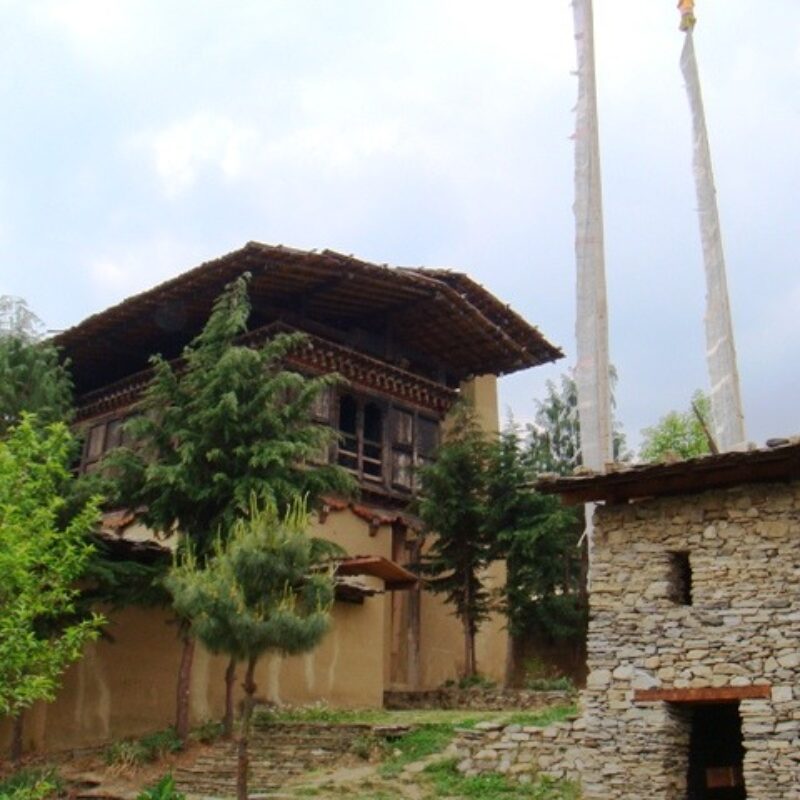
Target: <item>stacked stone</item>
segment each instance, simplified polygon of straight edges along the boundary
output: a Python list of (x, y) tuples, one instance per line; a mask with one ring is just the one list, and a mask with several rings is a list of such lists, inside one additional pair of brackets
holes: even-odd
[[(735, 489), (597, 508), (592, 564), (591, 611), (588, 644), (589, 674), (583, 700), (586, 745), (597, 756), (583, 777), (585, 800), (632, 800), (644, 797), (682, 800), (686, 795), (690, 714), (681, 705), (636, 703), (635, 689), (666, 689), (771, 686), (770, 700), (741, 700), (745, 783), (749, 800), (800, 799), (800, 483), (739, 486)], [(676, 600), (670, 568), (673, 553), (687, 553), (691, 569), (691, 603)]]
[(384, 707), (395, 710), (437, 708), (450, 709), (536, 711), (554, 705), (572, 702), (575, 694), (565, 691), (541, 691), (479, 687), (463, 689), (452, 686), (432, 690), (412, 691), (389, 690), (384, 693)]
[(478, 723), (474, 728), (461, 730), (448, 753), (459, 759), (458, 770), (469, 777), (489, 772), (497, 772), (515, 776), (522, 782), (530, 781), (534, 775), (540, 774), (559, 779), (578, 780), (587, 766), (584, 753), (580, 745), (584, 728), (583, 719), (574, 719), (544, 727), (499, 724), (488, 722)]
[[(528, 778), (536, 772), (580, 780), (584, 800), (683, 800), (686, 796), (692, 709), (688, 704), (636, 699), (636, 690), (713, 690), (755, 686), (768, 693), (768, 699), (741, 699), (739, 703), (744, 751), (744, 778), (748, 800), (800, 800), (800, 482), (746, 485), (731, 489), (641, 501), (627, 505), (598, 507), (595, 519), (588, 643), (589, 676), (580, 700), (581, 718), (544, 729), (485, 724), (461, 733), (453, 749), (461, 771), (470, 776), (493, 770)], [(691, 569), (677, 580), (691, 585), (676, 586), (676, 555)]]

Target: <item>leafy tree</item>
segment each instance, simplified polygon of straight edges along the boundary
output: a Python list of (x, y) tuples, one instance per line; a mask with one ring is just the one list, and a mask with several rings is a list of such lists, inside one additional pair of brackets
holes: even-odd
[(65, 523), (61, 522), (65, 504), (65, 489), (71, 481), (69, 470), (71, 438), (65, 425), (58, 423), (41, 428), (31, 416), (23, 415), (21, 421), (0, 443), (0, 627), (0, 713), (15, 716), (38, 700), (52, 700), (59, 685), (61, 674), (68, 664), (78, 659), (85, 643), (97, 637), (103, 619), (95, 615), (88, 618), (75, 619), (79, 591), (74, 584), (84, 575), (91, 553), (85, 537), (98, 520), (98, 499), (92, 499)]
[(68, 419), (71, 411), (72, 395), (72, 383), (67, 367), (60, 363), (57, 349), (49, 343), (40, 340), (41, 323), (22, 301), (4, 296), (0, 298), (0, 437), (6, 436), (10, 427), (19, 423), (23, 410), (36, 414), (38, 422), (43, 425)]
[(334, 588), (331, 573), (320, 560), (313, 540), (307, 536), (308, 518), (304, 505), (297, 500), (282, 517), (273, 500), (260, 507), (252, 500), (249, 517), (235, 521), (227, 541), (218, 538), (212, 554), (203, 567), (189, 548), (183, 561), (175, 565), (167, 581), (177, 611), (191, 620), (192, 633), (213, 651), (226, 652), (233, 658), (248, 663), (244, 680), (245, 700), (238, 745), (237, 798), (247, 799), (248, 745), (255, 690), (254, 673), (259, 658), (268, 651), (291, 655), (309, 651), (318, 644), (329, 627)]
[[(251, 494), (270, 499), (282, 513), (299, 496), (307, 495), (311, 503), (324, 491), (351, 492), (352, 482), (340, 467), (329, 465), (313, 466), (320, 452), (330, 443), (333, 432), (312, 422), (312, 407), (319, 395), (338, 380), (333, 376), (309, 378), (283, 368), (284, 357), (305, 342), (302, 335), (278, 335), (257, 349), (235, 342), (245, 331), (250, 309), (247, 293), (248, 274), (231, 283), (215, 303), (203, 331), (184, 349), (182, 364), (174, 366), (158, 355), (151, 359), (154, 375), (137, 409), (141, 412), (126, 427), (133, 443), (110, 456), (111, 473), (117, 476), (116, 499), (119, 504), (145, 507), (142, 518), (152, 529), (163, 532), (179, 531), (201, 566), (210, 554), (216, 537), (230, 530), (237, 517), (246, 512)], [(176, 731), (185, 740), (189, 725), (189, 691), (194, 642), (184, 629), (182, 657), (178, 681)]]
[(647, 462), (659, 461), (669, 457), (690, 458), (710, 453), (709, 436), (704, 422), (710, 418), (710, 399), (699, 390), (694, 393), (690, 410), (683, 412), (671, 411), (659, 420), (657, 425), (642, 430), (643, 439), (640, 449), (640, 458)]
[(486, 469), (490, 453), (490, 444), (470, 409), (461, 406), (454, 413), (451, 426), (437, 451), (435, 460), (420, 469), (421, 489), (417, 509), (428, 531), (433, 534), (431, 546), (424, 555), (420, 570), (429, 577), (428, 587), (432, 592), (444, 594), (446, 601), (452, 604), (463, 628), (464, 640), (464, 678), (470, 678), (477, 674), (475, 651), (475, 637), (480, 624), (488, 617), (491, 606), (491, 597), (483, 585), (481, 574), (495, 556), (494, 543), (486, 528), (487, 506)]

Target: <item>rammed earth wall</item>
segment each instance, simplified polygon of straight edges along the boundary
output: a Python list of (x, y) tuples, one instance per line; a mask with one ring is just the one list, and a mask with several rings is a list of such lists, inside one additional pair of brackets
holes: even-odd
[[(639, 800), (643, 798), (685, 800), (691, 706), (664, 702), (636, 702), (634, 690), (768, 686), (765, 699), (742, 699), (740, 705), (747, 797), (753, 800), (800, 799), (800, 482), (755, 485), (598, 508), (591, 571), (591, 616), (588, 645), (589, 675), (582, 701), (585, 746), (591, 758), (581, 776), (586, 800)], [(676, 554), (687, 554), (691, 577), (689, 605), (676, 570)]]

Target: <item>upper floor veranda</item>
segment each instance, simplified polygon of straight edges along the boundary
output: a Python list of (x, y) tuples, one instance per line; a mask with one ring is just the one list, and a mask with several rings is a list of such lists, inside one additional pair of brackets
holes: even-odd
[(57, 336), (55, 342), (70, 360), (76, 388), (77, 422), (86, 434), (81, 469), (92, 470), (105, 452), (122, 442), (123, 428), (149, 378), (148, 360), (155, 352), (174, 361), (207, 321), (213, 303), (226, 284), (246, 271), (250, 273), (249, 291), (252, 310), (244, 343), (254, 345), (282, 331), (303, 331), (306, 342), (289, 356), (287, 367), (309, 375), (337, 372), (344, 380), (341, 386), (321, 396), (314, 411), (316, 421), (338, 431), (337, 441), (319, 458), (337, 463), (353, 473), (366, 493), (401, 502), (413, 491), (413, 467), (429, 459), (439, 441), (439, 426), (464, 385), (481, 375), (501, 375), (557, 359), (562, 355), (540, 332), (466, 275), (448, 270), (380, 266), (329, 251), (307, 252), (251, 242), (241, 249), (204, 264), (91, 317)]

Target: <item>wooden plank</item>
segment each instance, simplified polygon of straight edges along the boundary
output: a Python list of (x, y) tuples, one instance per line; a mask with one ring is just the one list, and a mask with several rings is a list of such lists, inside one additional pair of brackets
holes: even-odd
[(659, 702), (690, 703), (704, 703), (729, 702), (747, 699), (769, 699), (771, 695), (771, 685), (755, 685), (739, 687), (714, 687), (659, 689), (634, 690), (634, 702), (640, 703)]

